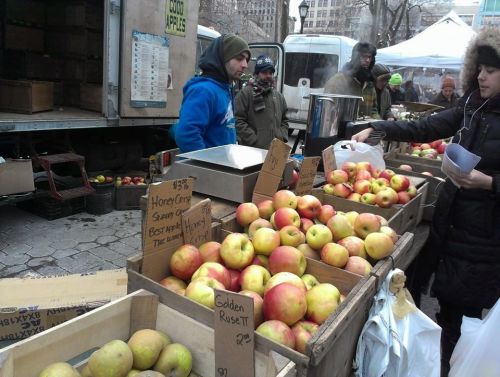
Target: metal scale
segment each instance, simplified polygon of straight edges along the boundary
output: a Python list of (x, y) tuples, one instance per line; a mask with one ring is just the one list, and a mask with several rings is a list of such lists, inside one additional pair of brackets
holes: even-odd
[[(267, 150), (239, 145), (226, 145), (176, 155), (177, 159), (163, 176), (164, 180), (179, 179), (189, 177), (194, 178), (194, 185), (193, 189), (195, 192), (240, 203), (251, 201), (254, 187), (258, 176), (267, 154)], [(291, 182), (293, 162), (289, 161), (286, 166), (283, 178), (283, 186)]]

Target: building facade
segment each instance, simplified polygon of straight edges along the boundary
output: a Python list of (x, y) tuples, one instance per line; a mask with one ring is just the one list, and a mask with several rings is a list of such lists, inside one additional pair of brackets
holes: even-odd
[(474, 29), (479, 29), (483, 26), (500, 27), (500, 0), (482, 0), (479, 9), (474, 25)]

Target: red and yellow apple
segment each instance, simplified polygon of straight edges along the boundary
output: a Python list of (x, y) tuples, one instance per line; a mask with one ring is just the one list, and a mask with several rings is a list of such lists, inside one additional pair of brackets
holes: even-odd
[(296, 194), (289, 190), (278, 190), (273, 196), (272, 200), (272, 204), (274, 209), (277, 210), (281, 208), (288, 208), (295, 209), (297, 206), (298, 199), (296, 195)]
[(255, 331), (261, 335), (278, 343), (293, 349), (295, 348), (295, 336), (293, 332), (288, 325), (281, 321), (275, 320), (269, 320), (260, 324)]
[[(226, 267), (234, 269), (240, 270), (249, 265), (253, 259), (255, 254), (253, 245), (246, 235), (239, 233), (232, 233), (227, 235), (221, 245), (221, 249), (220, 253)], [(269, 229), (267, 228), (261, 228), (259, 231), (263, 229)]]
[(294, 285), (289, 283), (281, 283), (267, 291), (264, 297), (263, 308), (264, 318), (267, 320), (279, 320), (290, 326), (303, 318), (306, 313), (307, 309), (306, 295), (304, 290), (298, 288)]
[[(314, 249), (318, 250), (322, 248), (325, 244), (332, 241), (332, 233), (330, 229), (326, 225), (320, 224), (315, 224), (309, 228), (306, 234), (306, 241), (309, 246)], [(332, 220), (330, 218), (329, 222)]]
[(196, 270), (200, 267), (203, 262), (201, 254), (198, 249), (194, 245), (188, 244), (183, 245), (174, 252), (170, 260), (170, 270), (172, 274), (182, 280), (188, 281)]
[(258, 208), (255, 204), (250, 202), (240, 204), (237, 208), (236, 213), (236, 220), (239, 225), (243, 227), (247, 226), (260, 217)]
[(306, 293), (307, 309), (306, 317), (310, 320), (320, 325), (325, 322), (330, 315), (335, 311), (340, 303), (340, 292), (334, 285), (327, 283), (323, 283), (313, 287)]
[(255, 253), (258, 254), (268, 256), (270, 255), (272, 251), (280, 245), (280, 233), (273, 229), (267, 228), (259, 228), (253, 236), (252, 242)]
[(274, 250), (269, 257), (269, 264), (268, 268), (272, 275), (274, 275), (280, 272), (290, 272), (296, 274), (298, 277), (303, 275), (307, 265), (306, 259), (302, 252), (294, 247), (290, 246), (280, 246)]
[(320, 254), (321, 260), (325, 263), (335, 267), (342, 268), (346, 265), (349, 258), (349, 253), (347, 249), (343, 246), (337, 243), (327, 243), (322, 247)]
[(265, 287), (268, 281), (271, 277), (270, 272), (265, 268), (261, 266), (257, 265), (249, 265), (241, 272), (239, 282), (242, 290), (247, 290), (252, 291), (257, 293), (261, 296), (263, 296)]

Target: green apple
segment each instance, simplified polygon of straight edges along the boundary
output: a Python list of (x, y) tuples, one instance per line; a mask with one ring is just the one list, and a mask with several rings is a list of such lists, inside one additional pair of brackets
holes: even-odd
[(191, 353), (188, 348), (181, 344), (177, 343), (173, 343), (164, 347), (153, 369), (164, 374), (165, 376), (174, 377), (186, 377), (190, 374), (192, 367), (192, 362), (193, 362)]

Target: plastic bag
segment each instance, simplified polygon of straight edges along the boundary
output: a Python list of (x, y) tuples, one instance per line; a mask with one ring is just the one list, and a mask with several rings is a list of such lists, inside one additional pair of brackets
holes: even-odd
[(371, 146), (367, 144), (350, 140), (343, 140), (336, 143), (333, 148), (337, 167), (340, 168), (344, 162), (362, 162), (367, 161), (375, 168), (381, 170), (385, 170), (385, 162), (383, 158), (383, 150), (382, 145)]
[(463, 317), (461, 329), (461, 335), (452, 355), (450, 362), (451, 367), (449, 377), (467, 377), (471, 376), (492, 377), (500, 377), (500, 301), (499, 299), (493, 308), (492, 308), (483, 320), (475, 318)]
[(393, 275), (402, 270), (396, 269), (390, 272), (374, 298), (374, 303), (370, 310), (369, 317), (362, 330), (358, 342), (354, 364), (355, 377), (440, 377), (440, 344), (441, 328), (416, 307), (405, 315), (401, 320), (394, 315), (394, 303), (399, 299), (390, 290), (390, 283)]

